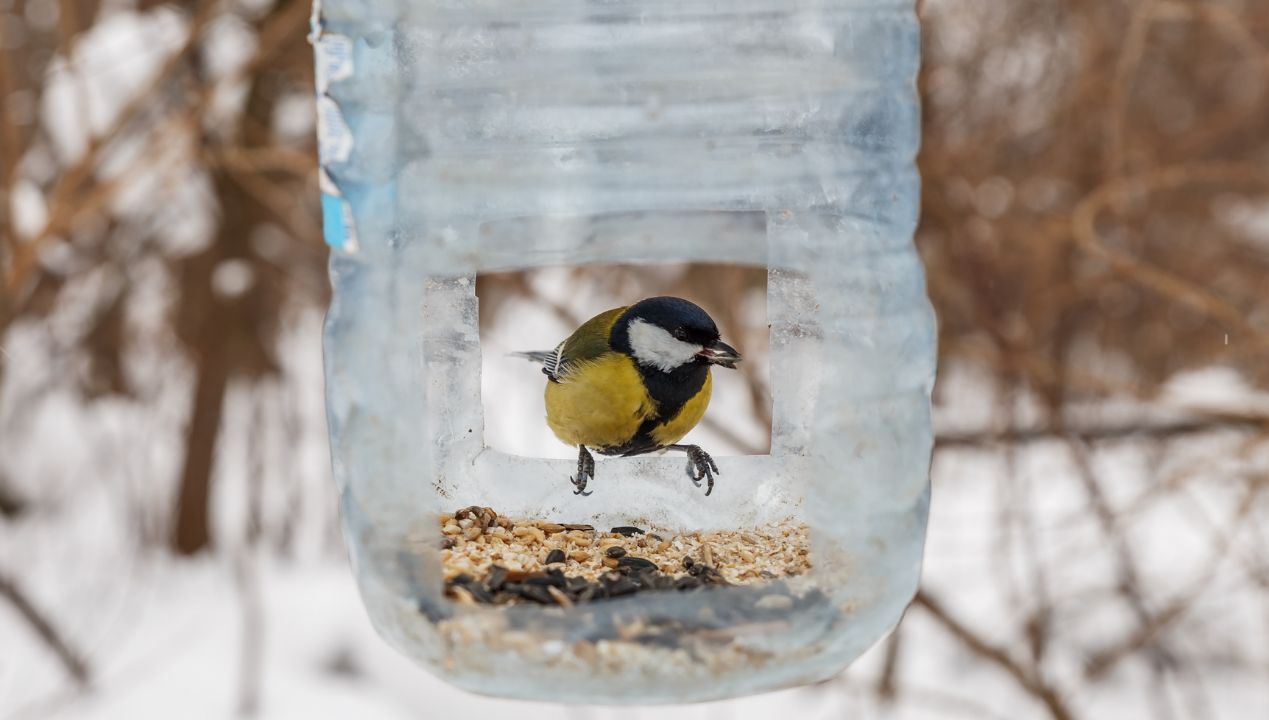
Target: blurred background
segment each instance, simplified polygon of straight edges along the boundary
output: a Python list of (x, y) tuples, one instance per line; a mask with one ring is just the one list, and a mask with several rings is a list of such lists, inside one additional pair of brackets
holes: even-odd
[[(478, 699), (442, 685), (380, 643), (361, 611), (339, 537), (323, 420), (320, 333), (328, 291), (316, 177), (313, 84), (307, 0), (0, 0), (0, 718), (338, 717), (413, 718), (458, 713), (509, 713), (528, 718), (758, 718), (791, 711), (808, 718), (1269, 718), (1269, 109), (1269, 3), (1256, 0), (930, 0), (919, 3), (925, 35), (922, 222), (917, 237), (941, 327), (932, 506), (924, 586), (899, 629), (844, 674), (818, 686), (730, 702), (654, 711), (551, 707)], [(542, 317), (545, 349), (568, 324), (614, 304), (631, 286), (698, 297), (734, 333), (761, 308), (766, 276), (751, 270), (681, 267), (619, 284), (602, 273), (481, 277), (482, 333), (512, 350), (513, 330)], [(747, 370), (729, 394), (752, 419), (732, 438), (717, 427), (701, 428), (735, 453), (765, 452), (766, 370)]]

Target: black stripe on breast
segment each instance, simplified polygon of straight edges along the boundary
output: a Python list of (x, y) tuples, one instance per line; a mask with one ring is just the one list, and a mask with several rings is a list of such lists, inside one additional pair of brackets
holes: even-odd
[(673, 418), (682, 408), (686, 402), (697, 395), (703, 387), (709, 372), (708, 365), (693, 363), (679, 367), (669, 373), (653, 368), (637, 365), (639, 371), (650, 396), (657, 405), (657, 417), (663, 421)]

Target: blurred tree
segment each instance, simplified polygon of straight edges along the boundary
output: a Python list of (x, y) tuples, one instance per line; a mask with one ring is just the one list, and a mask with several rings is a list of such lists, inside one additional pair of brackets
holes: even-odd
[[(925, 185), (919, 239), (941, 323), (943, 359), (989, 365), (1007, 382), (1039, 391), (1057, 409), (1065, 400), (1126, 391), (1141, 395), (1182, 369), (1230, 363), (1261, 383), (1269, 383), (1269, 306), (1262, 285), (1269, 272), (1264, 220), (1269, 209), (1269, 3), (1052, 0), (1025, 3), (924, 1), (926, 59), (920, 82), (925, 110), (925, 135), (920, 160)], [(1115, 358), (1134, 370), (1127, 376), (1094, 376), (1095, 356)]]
[[(186, 35), (139, 94), (119, 102), (104, 129), (86, 123), (87, 142), (81, 153), (60, 154), (55, 119), (42, 114), (54, 63), (62, 63), (63, 85), (81, 91), (91, 74), (77, 54), (97, 12), (95, 3), (18, 0), (5, 12), (6, 34), (19, 33), (20, 42), (0, 43), (0, 97), (7, 99), (0, 129), (0, 175), (5, 201), (0, 207), (0, 338), (16, 323), (49, 317), (67, 292), (89, 293), (90, 321), (65, 350), (83, 358), (75, 383), (86, 398), (132, 393), (127, 357), (137, 329), (129, 320), (139, 290), (136, 268), (158, 259), (173, 282), (168, 325), (194, 367), (190, 413), (172, 523), (172, 548), (192, 554), (210, 545), (209, 502), (225, 393), (234, 381), (255, 382), (277, 372), (276, 339), (289, 314), (325, 301), (324, 247), (321, 243), (311, 122), (298, 135), (288, 128), (297, 112), (312, 117), (312, 56), (305, 39), (308, 2), (285, 0), (263, 7), (211, 1), (180, 4)], [(246, 28), (250, 50), (240, 64), (230, 67), (211, 49), (215, 30)], [(173, 6), (145, 1), (134, 8), (142, 14), (173, 13)], [(44, 217), (36, 227), (18, 228), (20, 210)], [(59, 21), (41, 30), (25, 20), (51, 13)], [(150, 198), (127, 202), (139, 186)], [(211, 228), (197, 227), (202, 217), (211, 218)], [(173, 236), (193, 236), (191, 241), (175, 242)], [(89, 98), (79, 91), (81, 110)]]

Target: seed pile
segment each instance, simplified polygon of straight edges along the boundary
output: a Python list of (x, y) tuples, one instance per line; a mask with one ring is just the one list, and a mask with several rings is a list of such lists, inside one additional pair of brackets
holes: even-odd
[[(823, 589), (840, 583), (810, 574), (809, 527), (791, 519), (739, 530), (673, 533), (628, 524), (606, 530), (589, 525), (504, 517), (487, 507), (474, 506), (440, 516), (446, 603), (421, 598), (416, 610), (427, 617), (450, 652), (444, 661), (480, 673), (488, 662), (512, 658), (530, 668), (541, 666), (601, 674), (619, 681), (633, 672), (669, 673), (681, 682), (715, 681), (736, 669), (791, 662), (814, 651), (815, 638), (824, 637), (847, 609)], [(499, 606), (500, 612), (466, 612), (462, 606)], [(637, 595), (635, 603), (619, 601)], [(724, 585), (727, 592), (710, 591)]]
[(628, 595), (643, 591), (689, 591), (708, 586), (758, 584), (772, 586), (753, 602), (756, 609), (785, 610), (793, 606), (797, 598), (781, 592), (785, 585), (774, 581), (801, 575), (810, 569), (808, 527), (789, 520), (747, 530), (661, 535), (633, 526), (614, 527), (606, 532), (584, 524), (566, 524), (537, 520), (511, 520), (486, 507), (475, 506), (440, 516), (446, 595), (463, 604), (511, 604), (525, 602), (566, 606)]

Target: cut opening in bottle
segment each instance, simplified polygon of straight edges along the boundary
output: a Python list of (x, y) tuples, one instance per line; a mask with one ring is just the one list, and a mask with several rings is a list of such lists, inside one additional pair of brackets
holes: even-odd
[(710, 367), (710, 398), (704, 416), (680, 441), (704, 447), (714, 457), (768, 455), (771, 444), (771, 394), (769, 376), (769, 327), (766, 309), (767, 268), (709, 263), (667, 263), (659, 264), (603, 264), (547, 267), (521, 271), (478, 274), (476, 292), (480, 306), (481, 382), (485, 445), (493, 450), (521, 457), (577, 458), (577, 446), (567, 444), (553, 433), (546, 420), (545, 390), (550, 379), (542, 362), (523, 356), (527, 352), (551, 352), (590, 318), (609, 310), (630, 305), (645, 298), (667, 296), (685, 299), (703, 309), (717, 325), (722, 341), (735, 349), (742, 359), (732, 367)]

